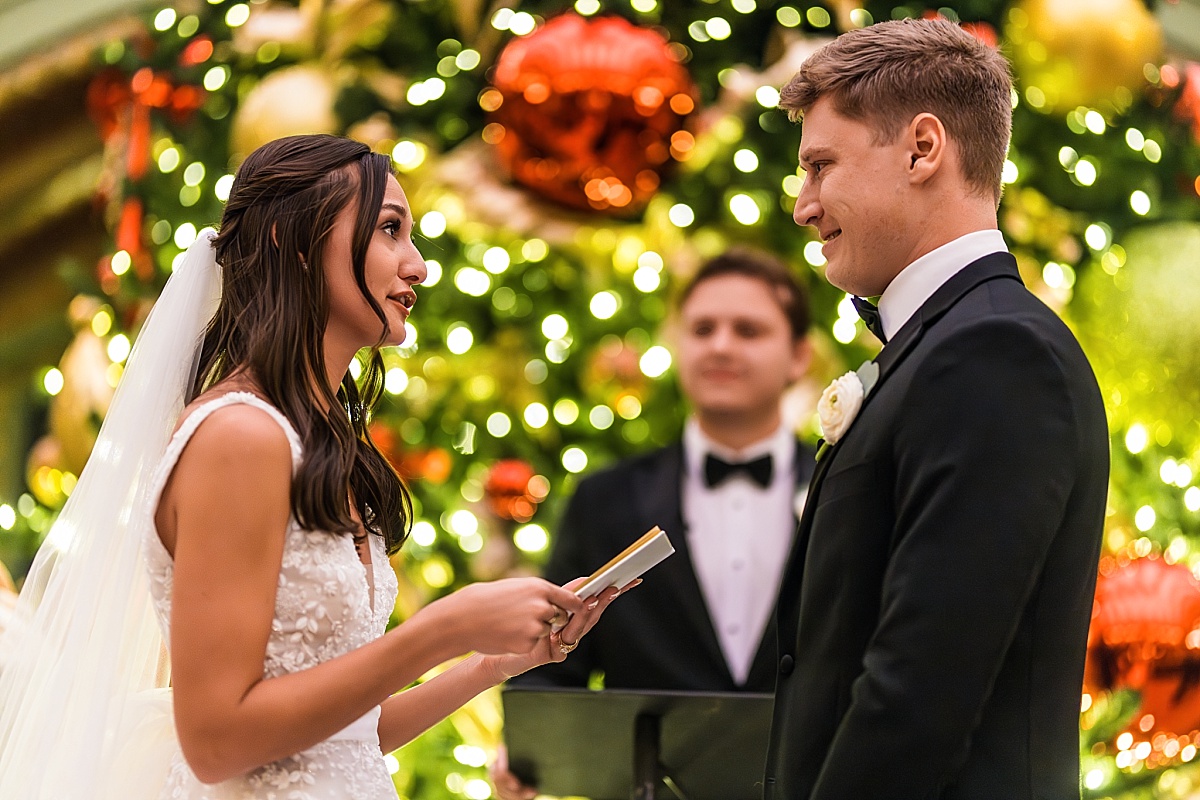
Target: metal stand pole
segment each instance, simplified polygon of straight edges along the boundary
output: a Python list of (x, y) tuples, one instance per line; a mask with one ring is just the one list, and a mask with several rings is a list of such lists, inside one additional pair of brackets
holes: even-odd
[(633, 765), (634, 785), (631, 800), (655, 800), (657, 788), (660, 779), (659, 752), (660, 743), (659, 738), (660, 730), (659, 717), (648, 714), (639, 714), (635, 720)]

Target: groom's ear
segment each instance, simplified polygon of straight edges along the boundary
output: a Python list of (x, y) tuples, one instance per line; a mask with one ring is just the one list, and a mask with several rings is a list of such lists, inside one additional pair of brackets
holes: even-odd
[(909, 161), (908, 170), (910, 183), (917, 184), (926, 183), (938, 173), (948, 155), (949, 142), (944, 125), (938, 117), (928, 112), (924, 112), (915, 116), (905, 132)]

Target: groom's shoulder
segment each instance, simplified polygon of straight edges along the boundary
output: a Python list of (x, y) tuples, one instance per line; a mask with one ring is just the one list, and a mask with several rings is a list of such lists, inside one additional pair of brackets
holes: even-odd
[(1074, 335), (1056, 312), (1048, 306), (1019, 280), (992, 280), (984, 282), (965, 294), (946, 315), (946, 333), (957, 334), (983, 326), (997, 332), (1010, 331), (1012, 335), (1020, 337), (1028, 335), (1050, 341), (1075, 342)]

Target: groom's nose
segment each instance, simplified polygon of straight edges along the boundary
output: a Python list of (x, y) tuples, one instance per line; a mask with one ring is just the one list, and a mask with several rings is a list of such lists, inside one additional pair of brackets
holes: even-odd
[(800, 226), (817, 226), (821, 213), (821, 207), (814, 190), (809, 188), (809, 182), (805, 180), (805, 184), (796, 200), (793, 215), (794, 222)]

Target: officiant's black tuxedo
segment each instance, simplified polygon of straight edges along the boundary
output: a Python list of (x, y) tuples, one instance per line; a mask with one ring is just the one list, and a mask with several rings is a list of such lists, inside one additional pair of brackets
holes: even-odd
[(880, 375), (849, 430), (817, 466), (778, 606), (779, 676), (764, 793), (767, 800), (1056, 800), (1079, 797), (1078, 718), (1084, 658), (1105, 506), (1109, 461), (1105, 416), (1093, 372), (1067, 326), (1023, 287), (1011, 255), (994, 253), (967, 266), (937, 290), (884, 348), (877, 359)]
[[(621, 462), (581, 481), (560, 523), (544, 576), (557, 584), (592, 573), (656, 524), (667, 532), (676, 552), (645, 575), (643, 584), (613, 604), (567, 660), (538, 668), (513, 680), (518, 683), (585, 687), (593, 670), (603, 670), (606, 688), (771, 692), (774, 688), (777, 668), (776, 637), (773, 617), (768, 623), (745, 684), (737, 684), (728, 670), (689, 552), (681, 501), (684, 461), (683, 445), (679, 443)], [(815, 466), (812, 450), (798, 444), (796, 462), (797, 490), (806, 486)]]

